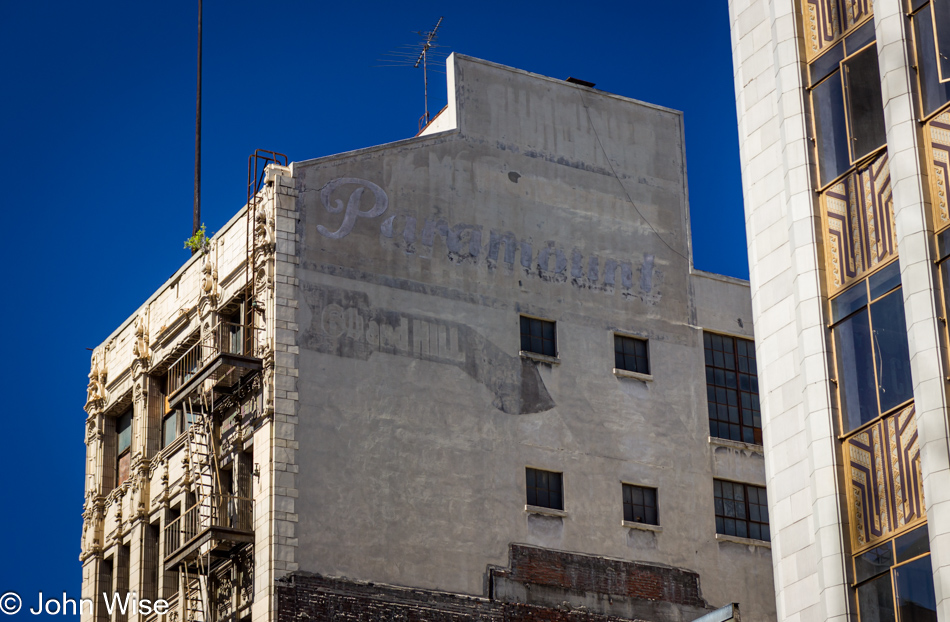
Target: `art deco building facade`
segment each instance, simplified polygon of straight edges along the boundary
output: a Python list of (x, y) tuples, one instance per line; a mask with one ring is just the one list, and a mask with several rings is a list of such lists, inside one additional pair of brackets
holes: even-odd
[(950, 3), (942, 0), (730, 0), (741, 158), (760, 383), (778, 615), (779, 620), (950, 620), (950, 467), (947, 400), (947, 264), (950, 217), (946, 190), (950, 131)]
[[(255, 154), (249, 167), (249, 203), (93, 353), (87, 408), (88, 461), (82, 554), (85, 597), (115, 590), (170, 599), (172, 620), (246, 620), (692, 620), (711, 609), (738, 601), (748, 620), (774, 620), (769, 529), (748, 283), (692, 269), (681, 113), (674, 111), (466, 57), (452, 56), (448, 62), (449, 104), (416, 138), (291, 165), (273, 154)], [(126, 619), (97, 603), (96, 620)]]

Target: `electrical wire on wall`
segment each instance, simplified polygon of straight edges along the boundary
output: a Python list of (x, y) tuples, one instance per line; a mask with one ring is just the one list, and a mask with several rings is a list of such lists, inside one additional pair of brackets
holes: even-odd
[(657, 238), (672, 252), (685, 260), (689, 263), (689, 258), (678, 251), (669, 244), (640, 210), (634, 201), (621, 180), (604, 146), (592, 120), (589, 109), (583, 94), (579, 92), (579, 96), (591, 128), (611, 171), (624, 193), (628, 201), (642, 220), (646, 223)]

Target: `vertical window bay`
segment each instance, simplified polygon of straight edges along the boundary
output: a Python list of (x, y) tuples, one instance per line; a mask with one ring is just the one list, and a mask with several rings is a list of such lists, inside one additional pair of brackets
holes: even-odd
[(880, 408), (882, 413), (888, 411), (902, 403), (911, 399), (913, 395), (904, 311), (901, 288), (871, 304), (871, 318), (878, 370)]
[(845, 115), (843, 89), (839, 72), (835, 72), (826, 80), (815, 87), (812, 94), (818, 156), (820, 184), (824, 186), (848, 170), (850, 163), (846, 120)]
[(849, 121), (852, 138), (852, 161), (856, 161), (886, 144), (886, 139), (880, 76), (876, 49), (876, 45), (868, 47), (846, 60), (842, 64), (848, 89), (847, 98)]
[(872, 347), (868, 309), (864, 308), (835, 327), (834, 330), (840, 399), (844, 431), (848, 432), (878, 417), (878, 410), (875, 397), (876, 391), (873, 368)]

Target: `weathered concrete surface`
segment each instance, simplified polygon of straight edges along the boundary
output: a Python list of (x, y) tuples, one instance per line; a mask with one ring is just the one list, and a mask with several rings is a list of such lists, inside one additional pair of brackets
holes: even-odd
[[(510, 542), (685, 568), (700, 574), (705, 598), (714, 607), (738, 600), (751, 620), (774, 618), (769, 549), (716, 541), (713, 504), (714, 450), (709, 444), (701, 328), (751, 336), (748, 286), (691, 275), (682, 116), (677, 112), (457, 55), (450, 64), (449, 131), (293, 165), (299, 192), (297, 222), (299, 360), (296, 475), (296, 561), (301, 571), (474, 595), (485, 594), (487, 566), (505, 564)], [(564, 472), (565, 517), (542, 516), (525, 512), (525, 466)], [(621, 481), (658, 487), (661, 531), (645, 531), (622, 526)], [(519, 316), (523, 314), (557, 321), (558, 361), (542, 363), (520, 357)], [(652, 381), (614, 377), (613, 331), (649, 338)], [(761, 457), (738, 455), (722, 467), (738, 477), (761, 468)]]

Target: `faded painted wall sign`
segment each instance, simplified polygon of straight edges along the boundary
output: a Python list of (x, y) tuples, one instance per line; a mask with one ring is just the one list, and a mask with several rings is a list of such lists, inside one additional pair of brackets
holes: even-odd
[(545, 387), (535, 363), (509, 355), (469, 326), (451, 321), (371, 307), (368, 294), (301, 282), (305, 300), (312, 312), (312, 323), (303, 333), (301, 345), (310, 350), (342, 357), (367, 360), (377, 352), (433, 362), (458, 368), (491, 391), (495, 408), (509, 414), (525, 414), (543, 412), (554, 407), (554, 402)]
[[(371, 182), (356, 178), (338, 178), (329, 182), (321, 189), (320, 196), (321, 202), (327, 211), (333, 214), (340, 213), (344, 208), (341, 200), (337, 198), (334, 206), (330, 205), (330, 197), (334, 190), (342, 185), (356, 184), (357, 188), (352, 191), (346, 206), (343, 220), (339, 228), (332, 232), (321, 225), (317, 227), (318, 231), (326, 237), (333, 239), (341, 239), (350, 233), (358, 218), (373, 218), (384, 213), (388, 207), (388, 198), (385, 192), (378, 186)], [(374, 194), (375, 200), (373, 207), (365, 211), (359, 210), (363, 192), (368, 187)]]
[[(524, 276), (536, 277), (549, 282), (569, 282), (576, 287), (609, 293), (619, 291), (624, 298), (636, 298), (653, 306), (662, 299), (658, 286), (662, 281), (663, 273), (656, 269), (654, 254), (644, 253), (635, 274), (632, 260), (586, 256), (576, 246), (567, 253), (565, 245), (551, 239), (537, 244), (530, 238), (516, 236), (513, 232), (490, 229), (485, 237), (482, 225), (465, 223), (449, 224), (445, 219), (425, 217), (419, 229), (420, 220), (417, 215), (405, 212), (391, 214), (379, 223), (380, 240), (401, 249), (406, 255), (425, 259), (432, 258), (437, 238), (441, 238), (450, 261), (457, 265), (472, 264), (494, 270), (500, 267), (513, 272), (516, 265)], [(389, 207), (389, 199), (384, 190), (372, 182), (354, 177), (332, 179), (320, 189), (320, 202), (329, 214), (343, 213), (343, 220), (335, 231), (317, 224), (317, 231), (326, 238), (341, 240), (351, 233), (359, 218), (372, 219), (383, 216)], [(367, 209), (361, 209), (366, 189), (372, 192), (375, 202)], [(340, 198), (333, 198), (334, 193), (345, 196), (349, 190), (346, 207)]]

